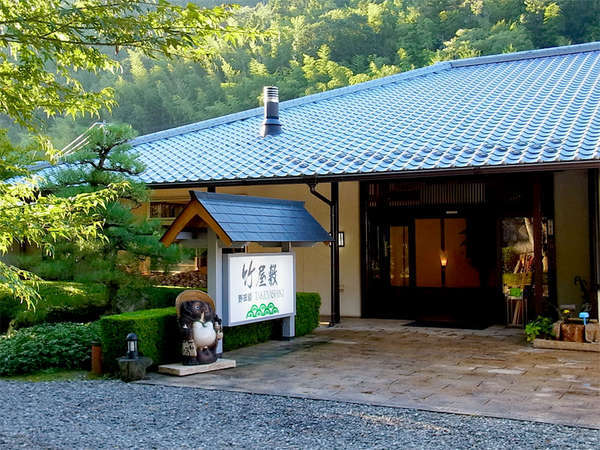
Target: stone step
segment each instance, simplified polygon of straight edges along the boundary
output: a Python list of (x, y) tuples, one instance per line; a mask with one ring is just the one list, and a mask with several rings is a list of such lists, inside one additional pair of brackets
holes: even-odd
[(176, 376), (186, 376), (201, 373), (232, 368), (236, 368), (236, 361), (229, 359), (219, 359), (215, 362), (210, 364), (194, 365), (184, 365), (180, 363), (160, 365), (157, 372)]

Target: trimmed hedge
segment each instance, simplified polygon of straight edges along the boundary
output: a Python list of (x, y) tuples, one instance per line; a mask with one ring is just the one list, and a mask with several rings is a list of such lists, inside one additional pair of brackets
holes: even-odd
[(88, 322), (96, 320), (99, 316), (105, 312), (108, 305), (107, 290), (105, 286), (96, 283), (90, 284), (71, 282), (46, 282), (39, 283), (40, 300), (36, 302), (35, 309), (27, 310), (27, 305), (14, 298), (6, 291), (0, 292), (0, 332), (6, 331), (10, 327), (14, 329), (27, 327), (46, 322)]
[[(178, 361), (180, 357), (180, 344), (175, 307), (139, 311), (104, 317), (99, 321), (103, 355), (103, 366), (106, 371), (115, 372), (118, 367), (116, 359), (126, 353), (125, 337), (132, 332), (137, 334), (139, 341), (139, 349), (142, 354), (153, 359), (154, 365), (163, 364)], [(224, 351), (230, 351), (239, 348), (264, 342), (280, 336), (281, 332), (280, 321), (272, 320), (234, 327), (228, 327), (224, 329)], [(296, 331), (296, 336), (301, 336), (311, 332), (319, 323), (320, 296), (316, 293), (297, 293), (296, 302), (297, 313), (295, 321)]]
[(281, 320), (269, 320), (266, 321), (232, 327), (224, 327), (223, 334), (224, 332), (223, 351), (225, 352), (248, 346), (255, 345), (259, 343), (265, 342), (276, 337), (277, 330), (280, 330), (280, 326), (276, 326)]
[(296, 294), (296, 305), (295, 328), (296, 336), (302, 336), (311, 332), (319, 326), (319, 316), (321, 303), (321, 299), (319, 293), (307, 293), (301, 292)]
[(143, 294), (146, 298), (147, 304), (147, 309), (166, 308), (174, 305), (177, 295), (188, 288), (171, 286), (154, 286), (143, 289)]
[(179, 357), (179, 334), (177, 325), (175, 307), (144, 310), (102, 317), (98, 322), (100, 329), (100, 338), (102, 343), (103, 363), (104, 371), (115, 372), (119, 368), (116, 359), (126, 354), (126, 336), (130, 333), (135, 333), (138, 337), (138, 349), (142, 355), (149, 357), (153, 360), (154, 365), (178, 361)]
[(0, 375), (6, 376), (24, 373), (30, 373), (49, 368), (80, 369), (89, 369), (91, 342), (99, 339), (98, 328), (97, 324), (57, 323), (39, 325), (19, 330), (8, 336), (0, 337)]
[[(99, 283), (57, 282), (44, 281), (39, 284), (39, 293), (41, 297), (33, 309), (28, 310), (26, 305), (13, 297), (6, 291), (0, 291), (0, 332), (5, 332), (8, 328), (17, 329), (27, 327), (42, 323), (71, 322), (89, 322), (97, 320), (109, 307), (107, 287)], [(163, 308), (174, 305), (175, 297), (186, 288), (166, 286), (153, 286), (142, 289), (144, 300), (145, 309)]]
[[(253, 345), (273, 339), (277, 339), (281, 337), (281, 329), (280, 320), (267, 321), (233, 327), (226, 327), (224, 330), (224, 351), (229, 351), (246, 346)], [(296, 298), (295, 335), (299, 337), (309, 333), (319, 326), (319, 315), (321, 300), (319, 293), (308, 293), (298, 292)]]

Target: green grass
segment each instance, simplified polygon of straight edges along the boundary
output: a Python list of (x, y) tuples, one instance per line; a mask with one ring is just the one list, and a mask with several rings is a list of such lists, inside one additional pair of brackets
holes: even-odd
[(5, 381), (41, 382), (56, 381), (74, 381), (78, 380), (101, 379), (105, 378), (105, 376), (99, 376), (87, 371), (79, 370), (68, 370), (57, 368), (50, 368), (35, 373), (1, 377), (0, 380)]

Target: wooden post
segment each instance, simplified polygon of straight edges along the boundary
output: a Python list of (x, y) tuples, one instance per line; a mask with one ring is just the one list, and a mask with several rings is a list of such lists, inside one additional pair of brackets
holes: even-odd
[(102, 354), (101, 343), (98, 341), (93, 341), (91, 348), (91, 372), (97, 375), (102, 375)]
[(311, 193), (329, 206), (330, 210), (330, 232), (332, 240), (330, 245), (331, 259), (331, 318), (329, 326), (333, 326), (340, 322), (340, 312), (339, 257), (339, 244), (338, 240), (339, 230), (339, 187), (338, 182), (331, 182), (331, 199), (328, 199), (316, 190), (316, 184), (308, 184)]
[(600, 317), (600, 169), (588, 169), (588, 188), (589, 210), (590, 246), (591, 277), (590, 288), (596, 295), (596, 299), (591, 299), (592, 305), (591, 317)]
[[(215, 303), (216, 313), (221, 317), (223, 313), (222, 296), (223, 283), (222, 276), (223, 272), (222, 259), (222, 249), (219, 244), (219, 240), (215, 232), (209, 228), (207, 232), (207, 283), (208, 293)], [(223, 353), (223, 340), (219, 340), (217, 350), (217, 354), (220, 355)]]
[[(295, 316), (290, 317), (286, 317), (282, 319), (282, 338), (285, 340), (292, 340), (295, 336)], [(292, 253), (292, 242), (283, 242), (282, 245), (282, 253)], [(296, 278), (296, 274), (294, 274), (294, 294), (296, 291), (296, 284), (295, 282)], [(294, 298), (294, 302), (296, 301)]]
[(332, 242), (331, 249), (331, 318), (330, 327), (340, 322), (340, 287), (339, 258), (339, 243), (338, 239), (339, 231), (339, 186), (337, 182), (331, 182), (331, 205), (330, 209)]
[(533, 273), (534, 290), (533, 294), (534, 300), (534, 306), (535, 316), (542, 314), (543, 310), (543, 255), (542, 240), (543, 236), (542, 223), (542, 187), (539, 175), (534, 177), (533, 190), (533, 226), (534, 248)]

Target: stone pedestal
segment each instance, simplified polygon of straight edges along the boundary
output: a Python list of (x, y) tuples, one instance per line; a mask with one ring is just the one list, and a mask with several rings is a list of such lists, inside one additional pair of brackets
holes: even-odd
[(218, 359), (216, 362), (209, 364), (192, 365), (174, 364), (160, 365), (157, 372), (177, 376), (184, 376), (231, 368), (236, 368), (236, 361), (227, 359)]
[(117, 358), (120, 370), (120, 377), (122, 380), (127, 382), (141, 380), (146, 377), (146, 370), (153, 362), (151, 358), (145, 357), (141, 357), (134, 359), (130, 359), (125, 357)]

